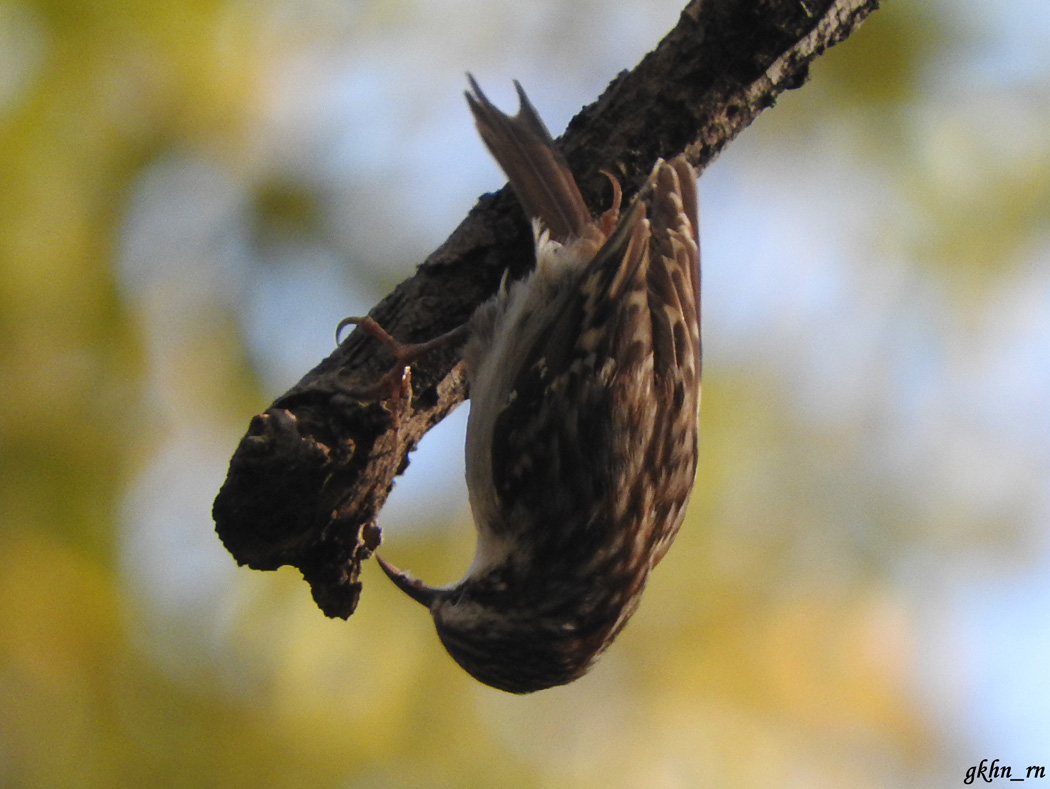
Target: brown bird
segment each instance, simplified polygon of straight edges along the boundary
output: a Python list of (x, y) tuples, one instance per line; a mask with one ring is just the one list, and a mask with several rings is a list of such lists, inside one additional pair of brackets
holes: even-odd
[(464, 669), (483, 683), (511, 692), (524, 693), (571, 682), (585, 673), (618, 634), (636, 608), (650, 572), (667, 551), (682, 521), (695, 477), (701, 372), (700, 293), (696, 174), (683, 156), (657, 163), (642, 190), (621, 215), (619, 183), (612, 176), (613, 206), (594, 219), (544, 124), (519, 85), (520, 112), (511, 118), (493, 106), (472, 78), (467, 98), (482, 138), (507, 175), (535, 231), (536, 266), (526, 278), (508, 283), (472, 317), (464, 357), (471, 401), (466, 444), (466, 477), (478, 537), (475, 559), (462, 580), (444, 589), (426, 586), (378, 559), (397, 586), (429, 609), (444, 647)]

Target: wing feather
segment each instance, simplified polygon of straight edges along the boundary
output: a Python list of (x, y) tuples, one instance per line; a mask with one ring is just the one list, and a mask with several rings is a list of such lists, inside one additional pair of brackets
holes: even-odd
[[(529, 308), (511, 312), (519, 323), (498, 334), (503, 340), (486, 351), (503, 367), (499, 391), (485, 391), (492, 415), (490, 442), (491, 481), (503, 522), (485, 524), (495, 534), (529, 530), (527, 544), (540, 554), (528, 561), (584, 565), (615, 554), (660, 558), (680, 524), (696, 467), (696, 418), (700, 384), (699, 267), (695, 173), (684, 157), (660, 163), (625, 212), (610, 211), (601, 220), (592, 219), (571, 174), (539, 118), (519, 87), (521, 110), (511, 119), (491, 105), (472, 79), (473, 93), (467, 95), (483, 138), (507, 174), (527, 213), (548, 227), (553, 238), (582, 260), (578, 266), (558, 267), (557, 287), (543, 279), (544, 297), (527, 301)], [(650, 552), (616, 552), (623, 539), (644, 539)], [(542, 287), (539, 275), (518, 283), (524, 289)]]

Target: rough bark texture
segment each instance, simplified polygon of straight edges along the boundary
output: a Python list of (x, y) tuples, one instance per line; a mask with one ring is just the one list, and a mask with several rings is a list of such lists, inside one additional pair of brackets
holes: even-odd
[[(376, 402), (362, 402), (348, 393), (366, 389), (391, 368), (391, 354), (363, 331), (357, 331), (252, 422), (231, 460), (227, 478), (214, 503), (213, 513), (220, 538), (239, 563), (268, 570), (287, 564), (299, 567), (325, 615), (346, 618), (355, 610), (360, 594), (360, 565), (381, 542), (375, 518), (416, 442), (467, 395), (456, 346), (429, 353), (412, 368), (412, 398), (393, 409)], [(559, 142), (590, 206), (608, 203), (608, 182), (598, 171), (606, 168), (620, 179), (628, 200), (659, 157), (670, 158), (684, 151), (699, 172), (781, 92), (804, 84), (809, 64), (828, 47), (846, 38), (878, 4), (878, 0), (694, 0), (684, 10), (677, 25), (635, 69), (619, 74), (599, 99), (574, 118)], [(532, 265), (532, 235), (509, 188), (483, 196), (445, 243), (371, 312), (376, 321), (402, 342), (420, 342), (462, 325), (495, 290), (505, 269), (518, 277)]]

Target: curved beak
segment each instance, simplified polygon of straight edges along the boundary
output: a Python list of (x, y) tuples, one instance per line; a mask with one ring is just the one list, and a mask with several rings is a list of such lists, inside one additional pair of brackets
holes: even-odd
[(387, 562), (376, 553), (375, 558), (384, 572), (397, 587), (414, 600), (425, 606), (429, 609), (439, 595), (439, 590), (428, 586), (419, 580), (410, 578), (407, 574)]

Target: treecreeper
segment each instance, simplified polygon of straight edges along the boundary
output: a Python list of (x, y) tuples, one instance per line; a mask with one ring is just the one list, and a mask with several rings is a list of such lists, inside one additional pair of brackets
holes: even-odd
[(429, 609), (442, 643), (458, 664), (481, 682), (510, 692), (525, 693), (571, 682), (585, 673), (619, 633), (637, 607), (651, 569), (663, 558), (681, 525), (695, 478), (701, 373), (700, 284), (696, 174), (684, 157), (657, 162), (642, 190), (622, 211), (619, 185), (611, 175), (613, 206), (594, 218), (543, 122), (518, 84), (520, 111), (512, 118), (493, 106), (472, 79), (467, 98), (482, 138), (507, 175), (534, 229), (536, 266), (525, 279), (509, 282), (471, 318), (464, 358), (471, 402), (466, 441), (466, 478), (478, 542), (474, 560), (463, 580), (444, 588), (428, 587), (376, 557), (394, 584)]

